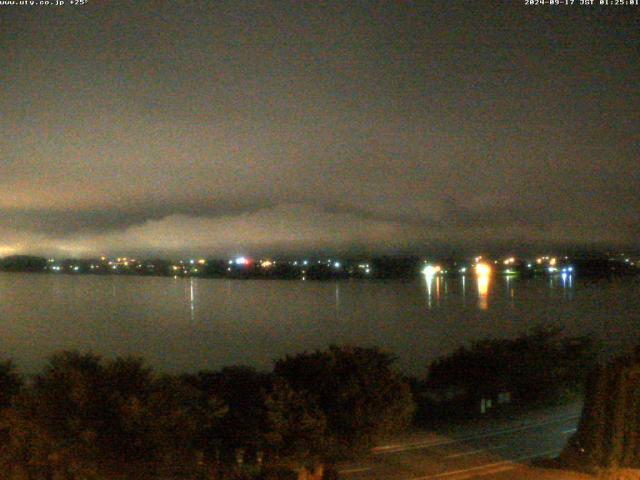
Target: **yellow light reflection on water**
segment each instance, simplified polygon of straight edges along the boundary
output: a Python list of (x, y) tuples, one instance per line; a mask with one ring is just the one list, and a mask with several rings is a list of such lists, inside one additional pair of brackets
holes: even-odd
[(488, 296), (490, 284), (491, 272), (492, 270), (490, 265), (483, 263), (478, 263), (475, 267), (476, 279), (477, 283), (478, 295), (478, 305), (480, 309), (485, 310), (488, 308)]

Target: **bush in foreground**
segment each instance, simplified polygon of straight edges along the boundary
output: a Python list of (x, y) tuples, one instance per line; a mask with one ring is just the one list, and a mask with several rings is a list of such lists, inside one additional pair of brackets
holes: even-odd
[(397, 431), (409, 423), (414, 408), (408, 385), (392, 369), (393, 357), (374, 348), (331, 347), (327, 350), (288, 357), (277, 362), (274, 373), (260, 373), (245, 367), (226, 368), (219, 371), (177, 376), (157, 375), (138, 358), (105, 359), (89, 353), (63, 352), (52, 356), (44, 369), (23, 387), (11, 364), (0, 364), (0, 386), (4, 386), (0, 416), (0, 480), (62, 480), (147, 479), (163, 477), (190, 479), (219, 478), (236, 479), (331, 478), (326, 461), (367, 446), (383, 435)]
[(0, 362), (0, 410), (6, 408), (10, 403), (12, 399), (19, 391), (23, 383), (22, 377), (17, 373), (14, 364), (9, 360)]
[(330, 455), (340, 455), (367, 447), (383, 437), (403, 429), (411, 422), (415, 407), (409, 385), (391, 368), (395, 358), (377, 348), (339, 347), (333, 346), (326, 350), (292, 356), (276, 362), (274, 374), (285, 381), (293, 391), (308, 398), (326, 420), (326, 431), (329, 438)]
[(208, 403), (203, 401), (199, 391), (173, 377), (157, 377), (139, 359), (129, 358), (106, 361), (95, 355), (66, 352), (52, 356), (46, 369), (15, 397), (11, 407), (2, 412), (2, 426), (7, 433), (7, 441), (0, 450), (1, 468), (15, 478), (90, 479), (132, 468), (141, 467), (148, 473), (169, 465), (187, 466), (193, 457), (193, 443), (199, 429), (214, 422), (222, 413), (221, 404), (212, 399)]

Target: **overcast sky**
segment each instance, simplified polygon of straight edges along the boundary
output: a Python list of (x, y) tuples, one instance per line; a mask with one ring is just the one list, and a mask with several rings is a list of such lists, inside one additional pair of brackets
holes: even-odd
[(525, 7), (521, 1), (355, 2), (168, 1), (90, 1), (85, 7), (0, 7), (0, 255), (22, 252), (86, 255), (104, 253), (258, 254), (316, 250), (418, 251), (433, 248), (489, 249), (501, 245), (542, 247), (559, 244), (640, 246), (640, 7)]

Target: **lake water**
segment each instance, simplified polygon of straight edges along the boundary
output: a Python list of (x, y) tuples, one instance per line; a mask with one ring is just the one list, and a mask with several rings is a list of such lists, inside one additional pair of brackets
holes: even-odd
[(276, 357), (337, 344), (378, 345), (398, 355), (398, 367), (411, 374), (424, 374), (428, 361), (475, 339), (515, 336), (542, 322), (564, 326), (568, 334), (592, 333), (601, 343), (603, 352), (615, 352), (640, 342), (640, 279), (591, 280), (568, 277), (522, 279), (496, 276), (483, 283), (474, 277), (422, 280), (413, 282), (355, 281), (338, 282), (233, 280), (113, 276), (20, 274), (0, 273), (0, 355), (12, 358), (24, 373), (39, 369), (51, 353), (61, 349), (89, 350), (107, 356), (139, 354), (160, 371), (176, 372), (218, 368), (225, 365), (244, 364), (268, 370)]

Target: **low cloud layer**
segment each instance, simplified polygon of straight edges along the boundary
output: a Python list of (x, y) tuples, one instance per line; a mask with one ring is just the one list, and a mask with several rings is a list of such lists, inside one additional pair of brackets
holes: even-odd
[[(352, 213), (337, 212), (300, 204), (284, 204), (278, 206), (235, 214), (212, 217), (177, 214), (99, 233), (85, 233), (81, 230), (70, 235), (50, 236), (43, 233), (12, 231), (6, 227), (1, 230), (0, 255), (16, 253), (35, 253), (85, 257), (107, 254), (115, 255), (123, 254), (177, 256), (188, 255), (227, 257), (237, 255), (284, 254), (323, 252), (356, 253), (424, 253), (450, 251), (469, 251), (473, 248), (490, 249), (501, 245), (505, 247), (515, 246), (544, 248), (549, 245), (574, 245), (580, 243), (580, 239), (571, 234), (571, 225), (559, 224), (545, 225), (536, 229), (526, 224), (500, 221), (483, 225), (465, 218), (456, 225), (449, 221), (426, 224), (408, 223), (378, 219)], [(586, 245), (615, 243), (621, 234), (617, 231), (594, 230), (584, 241)]]

